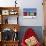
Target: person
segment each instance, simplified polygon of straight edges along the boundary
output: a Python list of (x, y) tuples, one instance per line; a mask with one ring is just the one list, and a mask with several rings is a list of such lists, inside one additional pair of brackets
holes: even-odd
[(33, 30), (32, 28), (28, 28), (24, 35), (24, 37), (22, 39), (21, 46), (41, 46), (41, 45), (38, 39), (37, 40), (37, 35), (36, 34)]

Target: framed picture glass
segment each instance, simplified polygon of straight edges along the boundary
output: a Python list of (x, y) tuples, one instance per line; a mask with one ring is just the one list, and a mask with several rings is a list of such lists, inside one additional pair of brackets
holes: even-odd
[(23, 11), (23, 17), (26, 18), (35, 18), (37, 15), (37, 9), (35, 8), (24, 8)]
[(2, 10), (2, 15), (9, 15), (9, 10)]

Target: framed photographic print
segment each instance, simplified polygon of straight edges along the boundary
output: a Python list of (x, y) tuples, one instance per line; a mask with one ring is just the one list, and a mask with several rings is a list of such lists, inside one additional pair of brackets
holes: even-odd
[(37, 15), (37, 9), (35, 8), (24, 8), (23, 11), (23, 17), (26, 18), (35, 18)]
[(17, 13), (17, 11), (13, 9), (14, 10), (10, 10), (9, 13), (11, 15), (16, 15)]
[(2, 10), (2, 15), (9, 15), (9, 10)]

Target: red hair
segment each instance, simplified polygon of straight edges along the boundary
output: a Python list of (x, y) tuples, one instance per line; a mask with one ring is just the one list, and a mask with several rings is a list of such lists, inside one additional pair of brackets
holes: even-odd
[(25, 39), (28, 39), (29, 37), (36, 36), (36, 34), (33, 30), (32, 28), (28, 28), (26, 31), (22, 40), (23, 43), (26, 44), (25, 41)]
[[(35, 36), (37, 36), (35, 32), (34, 32), (32, 28), (28, 28), (24, 35), (23, 39), (22, 40), (22, 46), (26, 46), (25, 39), (27, 39), (33, 36), (37, 37)], [(42, 45), (38, 42), (35, 46), (40, 46)]]

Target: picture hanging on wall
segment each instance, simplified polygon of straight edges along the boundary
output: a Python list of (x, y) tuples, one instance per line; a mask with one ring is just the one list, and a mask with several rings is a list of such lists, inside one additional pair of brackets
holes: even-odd
[(24, 8), (23, 10), (23, 14), (24, 18), (35, 18), (37, 15), (37, 9), (35, 8)]

